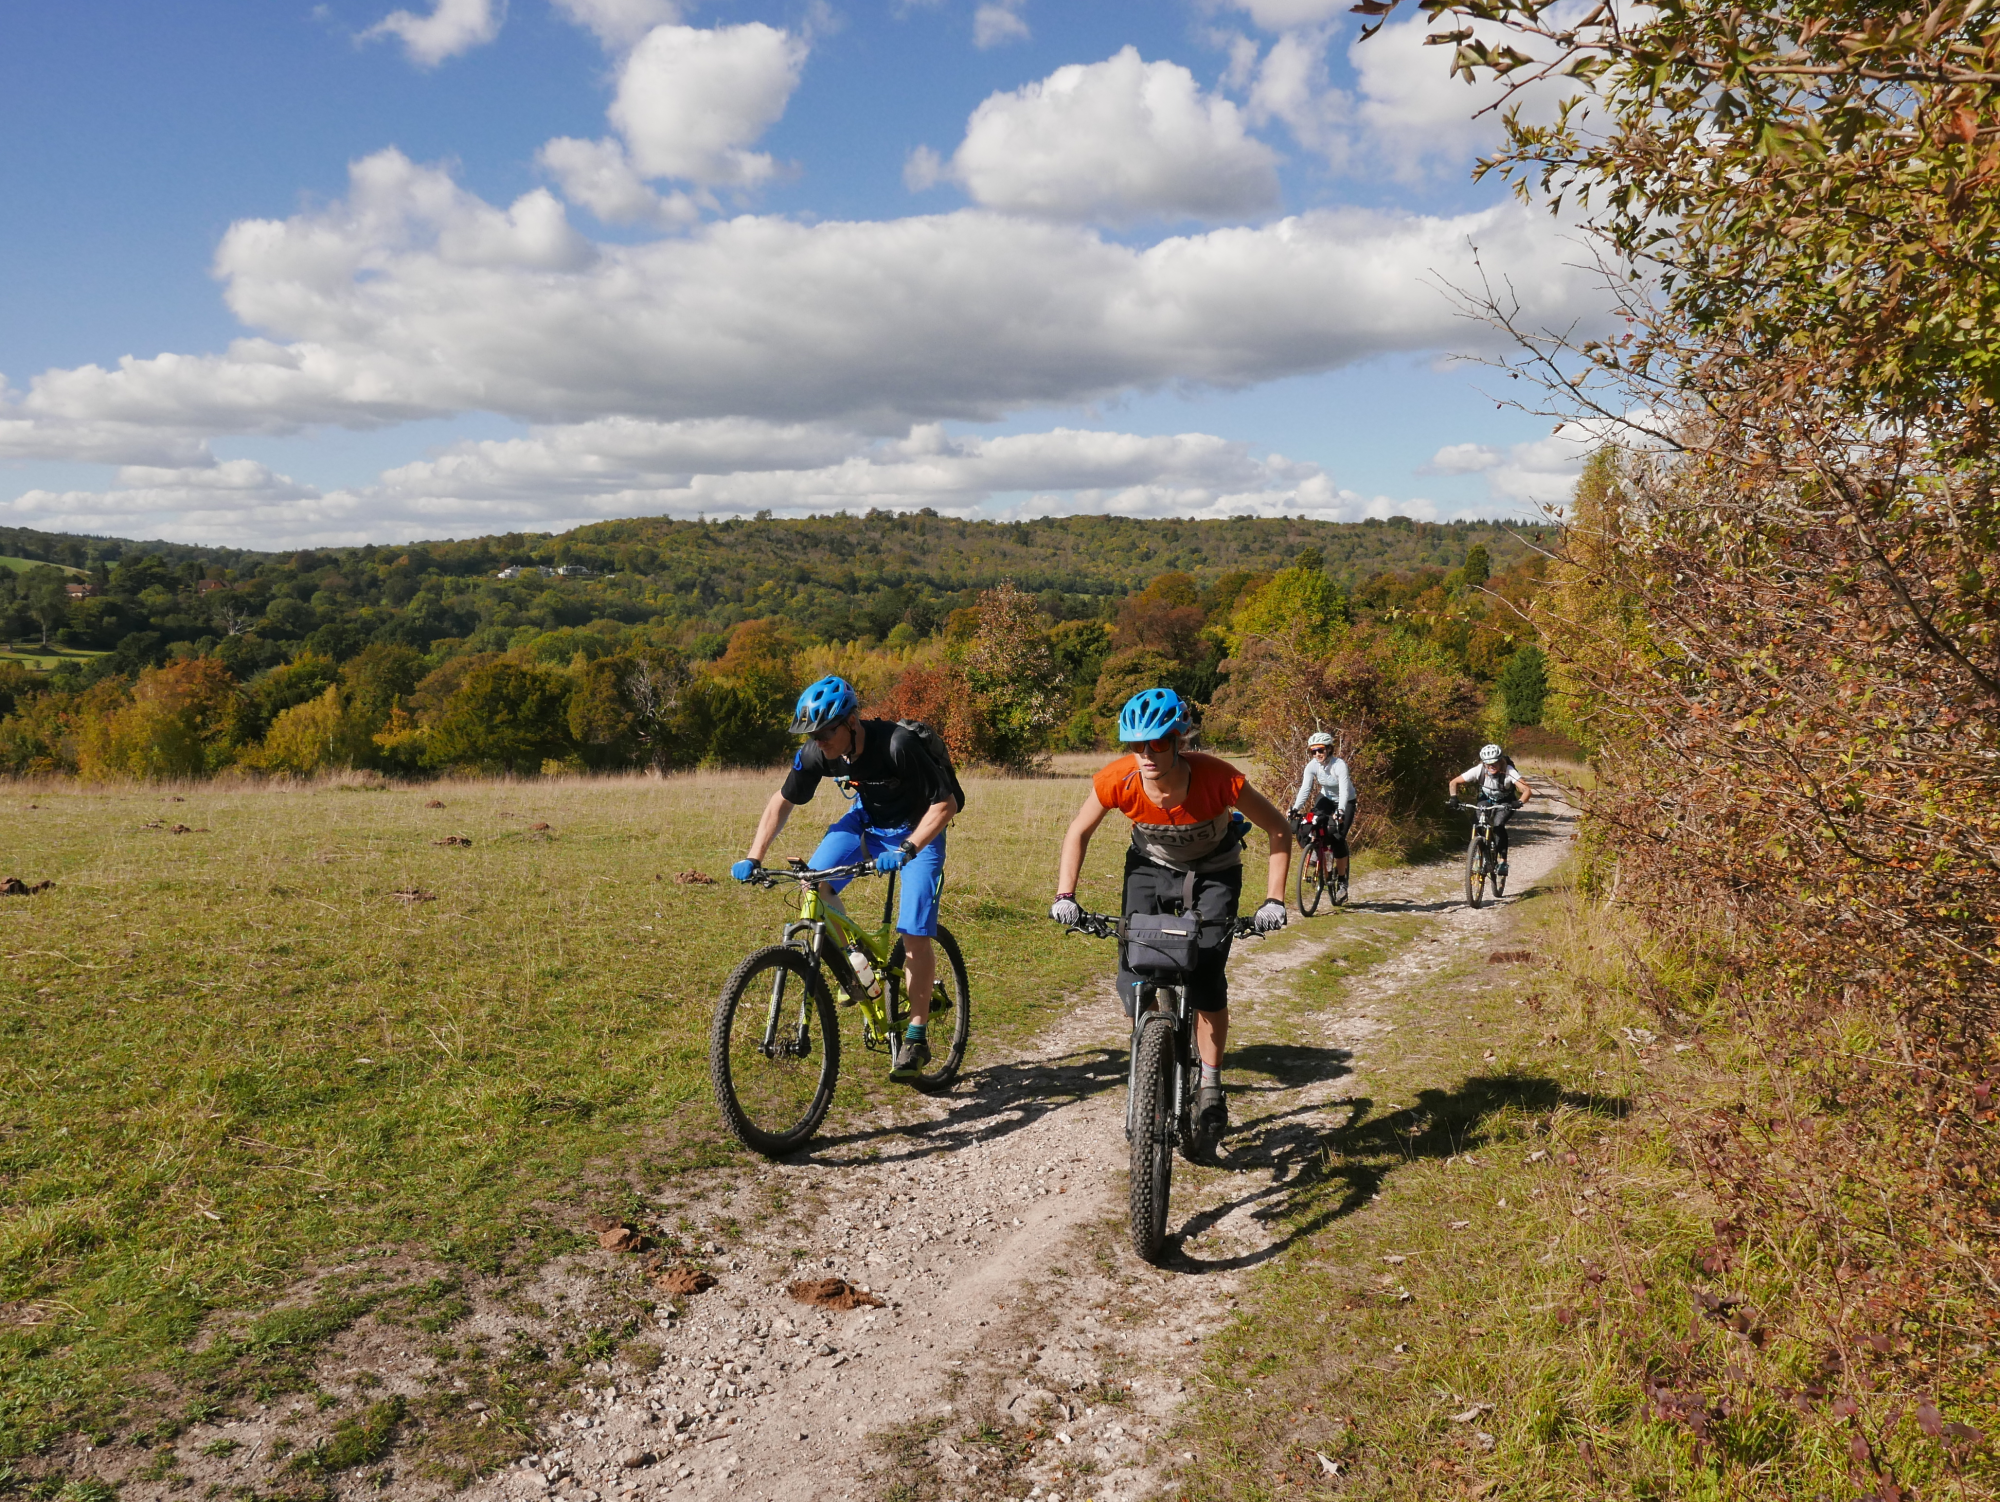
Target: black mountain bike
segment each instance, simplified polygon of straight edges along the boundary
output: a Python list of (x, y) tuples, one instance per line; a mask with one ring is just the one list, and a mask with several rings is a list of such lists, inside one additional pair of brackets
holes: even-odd
[[(1191, 1163), (1213, 1164), (1219, 1144), (1193, 1117), (1200, 1070), (1194, 1037), (1194, 1009), (1188, 1004), (1184, 985), (1154, 981), (1141, 986), (1133, 1025), (1128, 1068), (1128, 1100), (1125, 1130), (1130, 1149), (1129, 1223), (1132, 1246), (1142, 1260), (1157, 1263), (1165, 1247), (1173, 1155), (1176, 1145)], [(1118, 919), (1085, 911), (1071, 930), (1100, 938), (1121, 936)], [(1257, 936), (1250, 917), (1227, 920), (1235, 937)]]
[(1474, 821), (1468, 845), (1465, 884), (1466, 901), (1473, 909), (1482, 906), (1485, 888), (1490, 884), (1495, 900), (1505, 895), (1506, 875), (1500, 868), (1498, 829), (1493, 821), (1498, 814), (1517, 805), (1483, 800), (1475, 803), (1453, 799), (1450, 806), (1473, 814)]

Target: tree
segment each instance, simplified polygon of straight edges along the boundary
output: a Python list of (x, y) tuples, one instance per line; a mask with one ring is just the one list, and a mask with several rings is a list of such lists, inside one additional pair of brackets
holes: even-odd
[(463, 767), (519, 773), (537, 773), (547, 761), (562, 761), (575, 751), (568, 724), (568, 705), (573, 683), (558, 670), (504, 660), (491, 661), (471, 672), (445, 705), (435, 725), (430, 728), (424, 752), (426, 762), (433, 767)]
[(1509, 728), (1541, 724), (1547, 687), (1546, 660), (1541, 648), (1531, 643), (1519, 647), (1506, 661), (1496, 681), (1496, 687), (1501, 695)]
[(350, 768), (367, 760), (373, 749), (371, 737), (374, 727), (354, 702), (344, 702), (340, 688), (329, 686), (316, 698), (286, 709), (273, 721), (261, 744), (243, 756), (244, 765), (308, 776), (323, 770)]
[(1032, 596), (1005, 582), (980, 596), (978, 628), (964, 651), (962, 666), (968, 686), (982, 701), (990, 729), (986, 755), (995, 765), (1012, 770), (1028, 770), (1044, 762), (1051, 733), (1062, 717), (1061, 680)]
[(28, 614), (41, 627), (41, 642), (44, 647), (49, 645), (51, 635), (67, 621), (70, 603), (67, 592), (68, 576), (59, 569), (44, 566), (28, 570), (22, 582)]
[(1351, 616), (1346, 598), (1321, 568), (1292, 568), (1278, 572), (1262, 587), (1241, 597), (1235, 606), (1228, 634), (1233, 655), (1240, 655), (1246, 643), (1253, 638), (1274, 639), (1298, 635), (1300, 646), (1309, 651), (1327, 649)]
[(77, 716), (78, 770), (85, 777), (191, 778), (209, 775), (232, 759), (241, 709), (241, 690), (226, 668), (213, 658), (191, 658), (143, 671), (130, 691), (96, 705), (94, 713)]

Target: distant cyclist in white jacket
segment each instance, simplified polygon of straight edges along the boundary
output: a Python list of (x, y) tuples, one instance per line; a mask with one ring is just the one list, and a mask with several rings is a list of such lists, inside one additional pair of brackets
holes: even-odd
[(1506, 825), (1514, 810), (1530, 801), (1534, 795), (1532, 788), (1498, 744), (1489, 743), (1481, 748), (1479, 763), (1453, 779), (1447, 784), (1447, 796), (1455, 798), (1461, 785), (1476, 785), (1481, 802), (1499, 805), (1501, 810), (1491, 821), (1496, 833), (1499, 874), (1504, 877), (1508, 869), (1509, 840)]
[(1328, 831), (1328, 845), (1336, 860), (1336, 879), (1344, 887), (1348, 879), (1349, 850), (1345, 836), (1355, 808), (1355, 794), (1347, 763), (1333, 754), (1333, 737), (1322, 730), (1308, 738), (1308, 759), (1292, 811), (1295, 815), (1309, 807), (1323, 822)]

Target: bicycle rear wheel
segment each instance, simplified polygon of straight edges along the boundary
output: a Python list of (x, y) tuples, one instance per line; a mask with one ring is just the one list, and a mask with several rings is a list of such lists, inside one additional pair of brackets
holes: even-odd
[(814, 1135), (830, 1107), (839, 1068), (839, 1041), (832, 997), (808, 957), (792, 947), (772, 946), (749, 954), (726, 981), (714, 1015), (710, 1044), (710, 1068), (717, 1101), (727, 1127), (743, 1145), (765, 1156), (779, 1157), (799, 1149)]
[[(927, 1031), (933, 1054), (933, 1066), (911, 1081), (919, 1091), (941, 1091), (955, 1080), (963, 1061), (970, 1034), (969, 982), (961, 952), (950, 930), (939, 924), (932, 946), (938, 961)], [(891, 953), (886, 974), (887, 1015), (892, 1039), (900, 1036), (910, 1014), (902, 990), (905, 971), (905, 941), (899, 937)]]
[(1171, 1180), (1174, 1128), (1174, 1030), (1171, 1020), (1163, 1015), (1140, 1028), (1133, 1080), (1133, 1128), (1130, 1146), (1129, 1230), (1134, 1250), (1143, 1261), (1157, 1262), (1164, 1248)]
[(1485, 880), (1484, 851), (1479, 829), (1476, 825), (1468, 844), (1465, 885), (1466, 904), (1475, 909), (1481, 907)]

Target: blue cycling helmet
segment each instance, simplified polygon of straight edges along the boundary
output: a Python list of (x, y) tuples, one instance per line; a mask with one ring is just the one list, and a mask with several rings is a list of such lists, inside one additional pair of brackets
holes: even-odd
[(1173, 689), (1162, 687), (1147, 690), (1135, 695), (1124, 705), (1119, 718), (1119, 741), (1124, 742), (1143, 742), (1158, 739), (1170, 733), (1187, 731), (1189, 720), (1187, 705)]
[(858, 697), (852, 686), (839, 676), (830, 675), (808, 686), (797, 701), (789, 732), (796, 734), (815, 735), (854, 712), (858, 706)]

